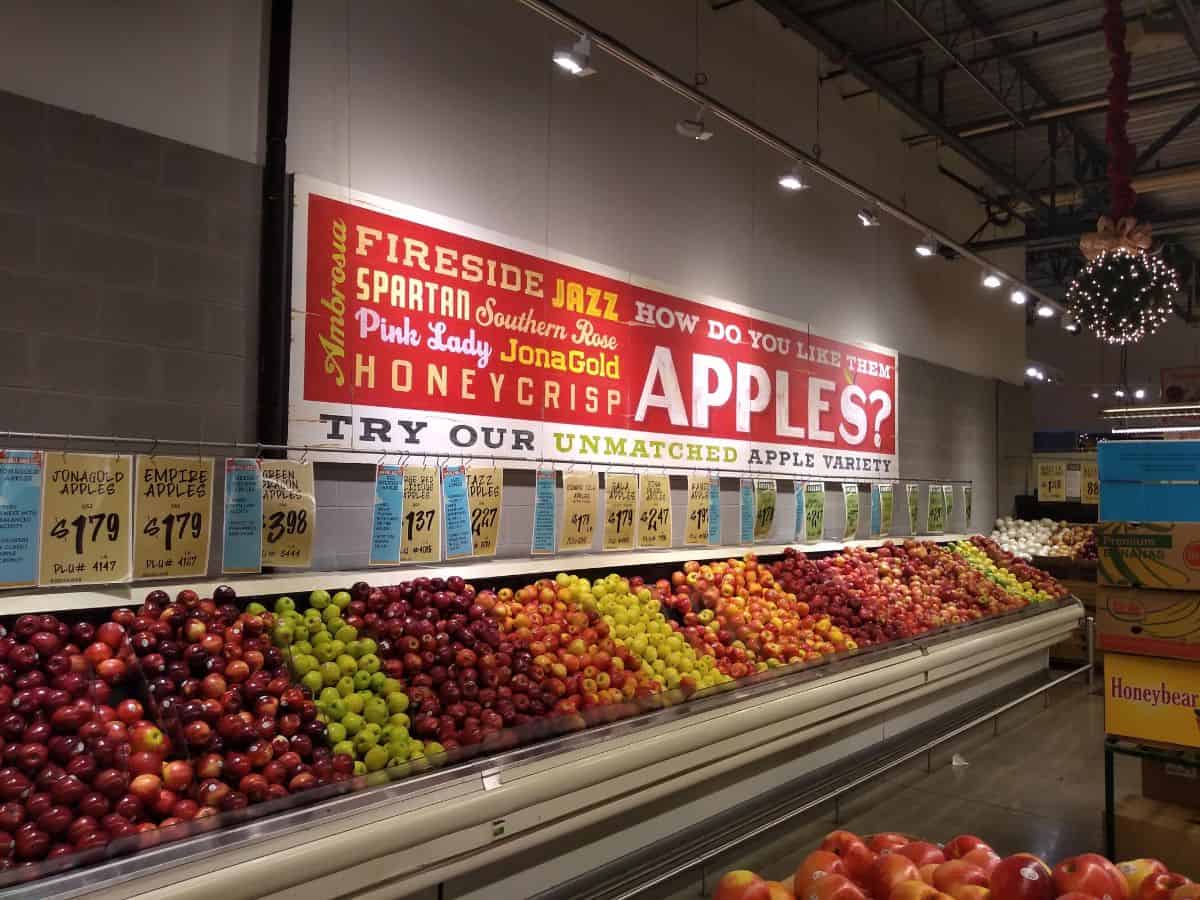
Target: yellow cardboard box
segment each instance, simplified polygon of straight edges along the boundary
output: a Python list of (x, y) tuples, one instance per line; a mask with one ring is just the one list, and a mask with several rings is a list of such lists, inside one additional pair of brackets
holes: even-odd
[(1105, 522), (1096, 527), (1098, 554), (1098, 583), (1102, 585), (1181, 591), (1200, 591), (1200, 523)]
[(1186, 747), (1200, 747), (1200, 663), (1185, 661), (1110, 653), (1105, 655), (1105, 724), (1107, 733), (1134, 739)]
[(1182, 659), (1200, 660), (1200, 592), (1171, 592), (1124, 588), (1098, 587), (1095, 612), (1098, 645), (1105, 651)]

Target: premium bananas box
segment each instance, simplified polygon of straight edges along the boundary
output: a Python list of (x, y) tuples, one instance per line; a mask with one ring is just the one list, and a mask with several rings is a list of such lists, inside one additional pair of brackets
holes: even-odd
[(1101, 586), (1097, 589), (1095, 614), (1098, 646), (1105, 651), (1200, 661), (1200, 592), (1174, 592)]
[(1189, 748), (1200, 747), (1200, 665), (1192, 661), (1165, 659), (1115, 653), (1105, 655), (1105, 725), (1107, 733), (1132, 739)]
[(1108, 522), (1097, 525), (1097, 576), (1099, 585), (1171, 591), (1200, 591), (1200, 523)]

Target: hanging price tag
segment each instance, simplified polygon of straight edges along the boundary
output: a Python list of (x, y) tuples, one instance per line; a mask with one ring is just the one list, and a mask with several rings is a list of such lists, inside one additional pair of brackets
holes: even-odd
[(263, 522), (261, 473), (258, 460), (251, 458), (229, 458), (225, 460), (222, 568), (223, 574), (248, 574), (261, 572)]
[(642, 475), (639, 480), (637, 545), (642, 548), (661, 548), (671, 546), (672, 536), (671, 497), (668, 475)]
[(473, 556), (473, 542), (470, 511), (467, 493), (467, 480), (465, 466), (447, 466), (442, 473), (443, 518), (446, 538), (446, 560)]
[(918, 484), (906, 484), (906, 490), (907, 504), (909, 520), (908, 523), (908, 534), (916, 536), (919, 532), (919, 509), (920, 489)]
[(755, 494), (753, 478), (741, 478), (739, 482), (740, 512), (740, 522), (739, 539), (742, 544), (749, 544), (754, 542), (755, 520)]
[(1066, 467), (1064, 462), (1040, 461), (1037, 463), (1038, 477), (1038, 492), (1037, 496), (1039, 502), (1058, 502), (1066, 500)]
[(964, 488), (965, 529), (968, 534), (971, 530), (972, 514), (972, 486), (967, 484)]
[(130, 578), (132, 544), (130, 524), (131, 504), (132, 458), (128, 456), (74, 453), (51, 453), (46, 456), (46, 471), (41, 522), (42, 529), (39, 586), (104, 583), (126, 581)]
[(894, 486), (890, 483), (878, 485), (880, 510), (879, 536), (888, 536), (892, 530), (894, 510)]
[(688, 475), (688, 493), (687, 516), (684, 541), (685, 545), (707, 545), (709, 540), (709, 491), (711, 480), (709, 476), (701, 475)]
[(945, 496), (941, 486), (937, 485), (930, 485), (928, 491), (926, 525), (926, 533), (941, 534), (945, 529)]
[(262, 565), (305, 569), (311, 566), (316, 519), (313, 463), (287, 460), (261, 460), (263, 498)]
[(708, 545), (713, 546), (721, 545), (721, 527), (720, 480), (719, 476), (711, 476), (709, 483)]
[(628, 550), (634, 547), (636, 510), (638, 487), (637, 476), (630, 474), (606, 473), (605, 478), (604, 509), (605, 522), (603, 540), (603, 550)]
[(859, 491), (857, 483), (842, 483), (843, 493), (845, 520), (842, 538), (844, 542), (856, 538), (859, 523), (860, 503)]
[(555, 537), (556, 509), (556, 474), (554, 469), (538, 469), (535, 478), (535, 499), (531, 553), (535, 555), (553, 554), (556, 548)]
[(207, 573), (210, 543), (214, 462), (211, 458), (180, 458), (139, 455), (136, 463), (134, 530), (134, 578), (197, 577)]
[(880, 534), (882, 513), (880, 494), (878, 488), (880, 486), (872, 484), (869, 489), (869, 521), (868, 526), (869, 532), (869, 536), (874, 536)]
[(404, 509), (401, 532), (401, 560), (414, 562), (440, 561), (440, 475), (437, 467), (407, 467), (404, 472)]
[(824, 531), (825, 482), (809, 482), (804, 487), (805, 528), (804, 535), (806, 543), (813, 543), (822, 540)]
[(947, 528), (951, 526), (954, 504), (954, 485), (944, 485), (943, 490), (945, 502), (945, 527)]
[(598, 513), (598, 478), (595, 472), (580, 473), (567, 473), (564, 477), (564, 492), (563, 517), (559, 546), (560, 552), (571, 552), (592, 549)]
[(44, 454), (40, 451), (8, 450), (0, 452), (0, 588), (23, 587), (35, 585), (38, 577), (38, 557), (44, 464)]
[(1100, 482), (1098, 476), (1098, 464), (1093, 462), (1086, 462), (1082, 464), (1081, 477), (1081, 503), (1092, 505), (1098, 504), (1100, 493)]
[(477, 558), (494, 556), (497, 548), (503, 493), (503, 469), (496, 467), (468, 467), (467, 472), (467, 488), (470, 507), (474, 554)]
[(755, 515), (754, 538), (757, 541), (767, 540), (773, 532), (777, 499), (777, 485), (774, 479), (757, 479), (755, 485), (755, 501), (756, 511)]
[(375, 497), (373, 512), (371, 544), (369, 564), (373, 566), (394, 565), (399, 564), (404, 506), (404, 471), (401, 465), (378, 464), (376, 468)]

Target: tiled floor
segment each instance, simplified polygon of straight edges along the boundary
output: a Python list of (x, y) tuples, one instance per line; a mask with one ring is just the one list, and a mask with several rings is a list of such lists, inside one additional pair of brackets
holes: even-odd
[[(1103, 700), (1088, 693), (1082, 681), (1074, 681), (1051, 692), (1049, 704), (1038, 698), (1002, 716), (997, 731), (989, 724), (963, 736), (934, 752), (928, 772), (925, 759), (900, 768), (841, 801), (840, 827), (864, 834), (889, 829), (941, 841), (963, 832), (980, 835), (1004, 855), (1026, 850), (1052, 862), (1085, 851), (1103, 852)], [(708, 867), (704, 883), (698, 872), (652, 895), (677, 900), (707, 896), (720, 873), (735, 868), (751, 868), (766, 877), (787, 881), (803, 858), (834, 825), (832, 808)], [(1140, 771), (1136, 760), (1117, 757), (1117, 796), (1140, 792)], [(969, 764), (957, 767), (951, 763), (957, 753)]]

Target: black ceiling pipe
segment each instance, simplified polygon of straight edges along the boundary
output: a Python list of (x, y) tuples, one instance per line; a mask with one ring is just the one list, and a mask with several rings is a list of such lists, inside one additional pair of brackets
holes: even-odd
[(262, 191), (260, 266), (260, 295), (257, 440), (263, 443), (286, 444), (288, 437), (287, 416), (290, 330), (289, 299), (289, 262), (290, 192), (287, 171), (287, 143), (293, 8), (293, 0), (271, 0), (270, 9), (267, 84), (265, 155)]

